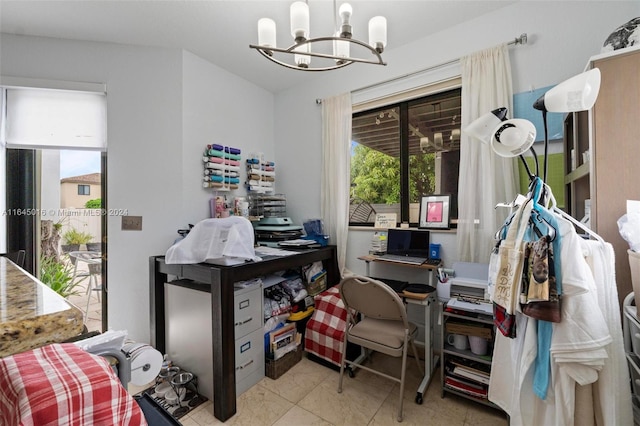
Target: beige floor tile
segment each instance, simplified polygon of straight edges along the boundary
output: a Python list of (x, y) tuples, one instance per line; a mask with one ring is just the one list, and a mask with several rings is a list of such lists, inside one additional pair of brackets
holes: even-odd
[(293, 403), (297, 403), (303, 398), (313, 391), (313, 389), (325, 379), (331, 370), (303, 357), (304, 358), (284, 374), (275, 380), (266, 377), (258, 383), (259, 385)]
[(333, 426), (333, 425), (312, 413), (297, 406), (293, 406), (286, 414), (273, 424), (273, 426), (294, 426), (292, 425), (301, 426)]
[(347, 425), (352, 426), (367, 425), (380, 407), (391, 390), (392, 384), (385, 389), (367, 384), (357, 380), (350, 380), (344, 384), (342, 393), (337, 393), (337, 375), (332, 375), (320, 383), (315, 390), (300, 401), (297, 405), (311, 412), (335, 425)]
[(182, 426), (202, 426), (194, 420), (185, 416), (185, 418), (182, 418), (178, 421), (180, 422)]
[(195, 422), (198, 426), (204, 426), (224, 424), (214, 417), (213, 410), (213, 404), (210, 400), (195, 409), (194, 411), (185, 416), (185, 421)]
[(295, 405), (282, 397), (258, 385), (251, 388), (237, 398), (237, 414), (225, 422), (225, 424), (244, 426), (269, 426), (279, 419), (289, 410)]

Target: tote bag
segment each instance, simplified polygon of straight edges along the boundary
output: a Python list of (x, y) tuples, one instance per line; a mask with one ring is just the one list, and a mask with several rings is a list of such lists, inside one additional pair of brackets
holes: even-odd
[(494, 282), (493, 298), (493, 302), (503, 309), (507, 315), (515, 315), (516, 304), (519, 296), (519, 286), (523, 269), (524, 254), (523, 249), (523, 239), (531, 213), (532, 207), (532, 201), (529, 199), (520, 207), (514, 216), (510, 225), (505, 239), (501, 242), (498, 250), (496, 262), (497, 262), (496, 275)]

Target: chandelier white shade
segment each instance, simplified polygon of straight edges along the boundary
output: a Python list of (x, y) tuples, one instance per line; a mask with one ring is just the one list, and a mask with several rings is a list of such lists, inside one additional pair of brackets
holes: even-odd
[(258, 41), (260, 45), (267, 47), (276, 47), (276, 26), (275, 22), (271, 19), (267, 18), (261, 18), (258, 22)]
[[(368, 31), (369, 38), (368, 43), (353, 38), (351, 20), (353, 9), (349, 3), (344, 3), (336, 10), (336, 0), (334, 0), (333, 5), (335, 21), (333, 31), (328, 31), (329, 36), (321, 37), (311, 37), (310, 22), (310, 10), (307, 2), (297, 1), (290, 5), (290, 32), (293, 39), (293, 44), (286, 48), (278, 48), (276, 40), (276, 22), (269, 18), (263, 18), (258, 21), (258, 45), (250, 44), (250, 48), (255, 49), (266, 58), (280, 65), (293, 69), (309, 71), (322, 71), (336, 69), (357, 62), (381, 65), (386, 65), (381, 56), (387, 44), (387, 25), (386, 18), (382, 16), (376, 16), (370, 19)], [(351, 56), (354, 52), (361, 56), (363, 52), (365, 57)]]
[(290, 9), (291, 34), (295, 41), (297, 42), (305, 40), (309, 34), (309, 8), (307, 4), (301, 1), (293, 2)]

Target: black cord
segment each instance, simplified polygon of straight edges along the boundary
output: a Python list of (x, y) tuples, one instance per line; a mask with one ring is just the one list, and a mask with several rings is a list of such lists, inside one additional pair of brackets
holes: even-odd
[(548, 161), (548, 140), (547, 117), (547, 113), (546, 109), (542, 109), (542, 113), (544, 129), (544, 174), (543, 183), (547, 183)]
[(535, 177), (531, 172), (527, 162), (526, 161), (523, 155), (519, 155), (519, 156), (522, 161), (523, 164), (529, 177), (530, 181), (532, 181)]

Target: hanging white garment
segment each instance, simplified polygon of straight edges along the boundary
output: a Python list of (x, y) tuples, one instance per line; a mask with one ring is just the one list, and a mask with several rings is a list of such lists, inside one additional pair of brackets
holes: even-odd
[(595, 424), (604, 426), (629, 425), (633, 424), (633, 417), (628, 367), (626, 362), (618, 297), (615, 275), (615, 268), (614, 251), (611, 244), (590, 240), (582, 240), (581, 244), (588, 264), (592, 270), (596, 284), (598, 302), (612, 338), (612, 342), (605, 347), (608, 357), (600, 373), (598, 381), (593, 384), (592, 390)]
[[(497, 334), (489, 390), (489, 399), (510, 414), (510, 425), (574, 425), (575, 395), (575, 383), (586, 384), (596, 381), (607, 354), (604, 347), (611, 342), (609, 331), (598, 305), (595, 283), (590, 269), (582, 255), (581, 241), (570, 222), (558, 217), (558, 230), (562, 239), (561, 254), (563, 295), (562, 300), (562, 322), (554, 323), (551, 345), (551, 381), (546, 400), (540, 400), (533, 392), (533, 371), (531, 367), (537, 350), (536, 321), (518, 313), (517, 334), (516, 339), (507, 339)], [(524, 321), (527, 327), (520, 327)]]

